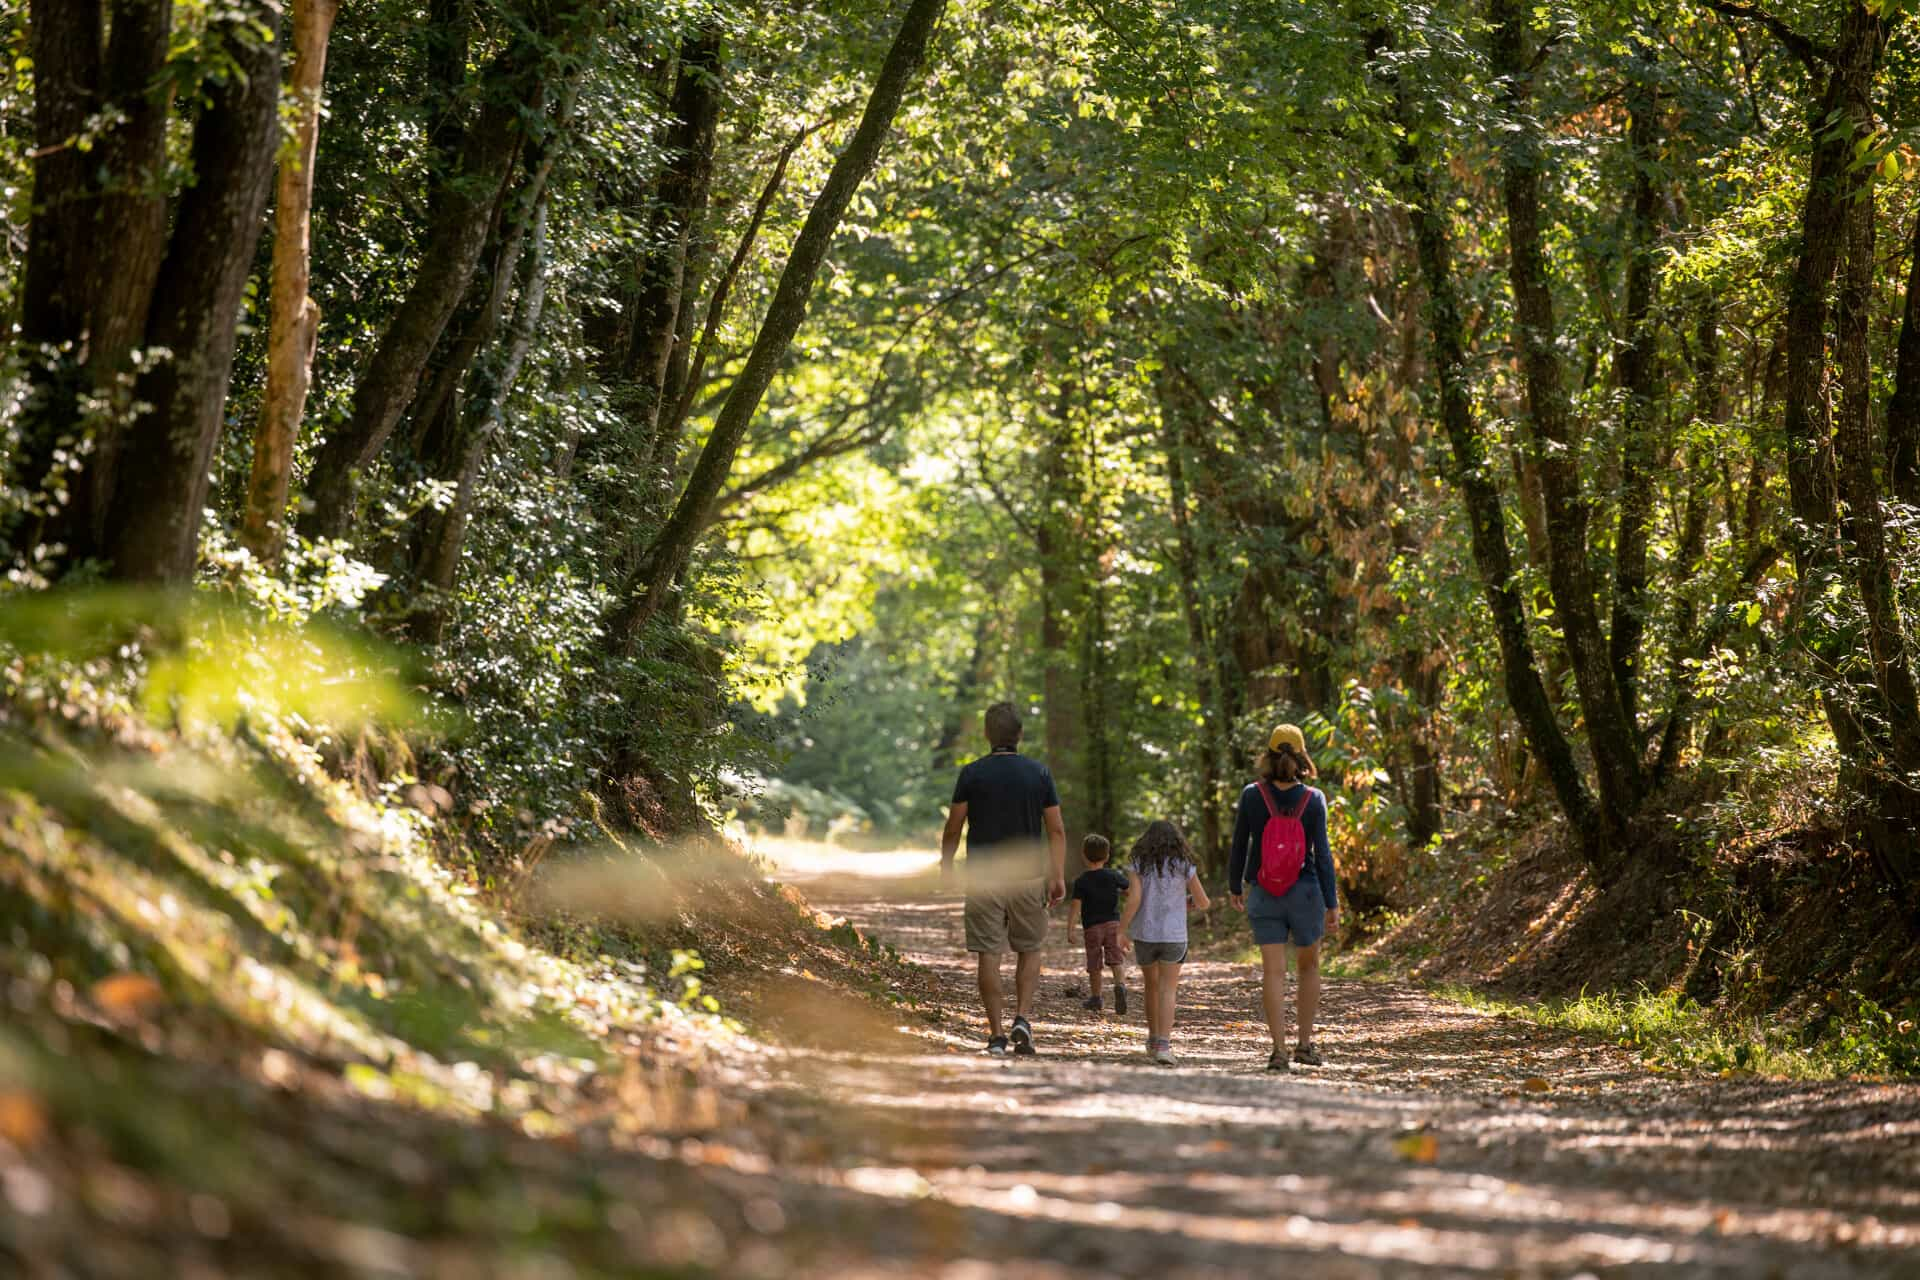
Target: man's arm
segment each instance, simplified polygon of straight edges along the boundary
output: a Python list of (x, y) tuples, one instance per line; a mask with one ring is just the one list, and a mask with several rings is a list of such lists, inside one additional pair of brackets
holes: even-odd
[(1056, 804), (1043, 810), (1043, 819), (1047, 831), (1051, 871), (1048, 889), (1048, 906), (1058, 904), (1065, 896), (1064, 869), (1066, 849), (1066, 835), (1061, 808)]
[(956, 801), (950, 807), (941, 840), (941, 870), (943, 877), (951, 873), (967, 818), (968, 802)]

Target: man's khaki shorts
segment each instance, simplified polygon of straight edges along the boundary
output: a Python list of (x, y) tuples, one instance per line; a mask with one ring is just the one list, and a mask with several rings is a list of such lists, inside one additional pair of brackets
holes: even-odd
[(1036, 879), (1007, 883), (968, 892), (964, 908), (966, 949), (973, 953), (1032, 952), (1042, 949), (1049, 928), (1045, 879)]

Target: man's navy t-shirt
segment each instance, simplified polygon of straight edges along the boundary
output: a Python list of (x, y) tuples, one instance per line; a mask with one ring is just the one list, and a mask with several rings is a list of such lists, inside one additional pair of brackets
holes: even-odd
[(998, 866), (1031, 858), (1034, 877), (1046, 874), (1046, 838), (1043, 811), (1060, 804), (1053, 777), (1045, 765), (1011, 750), (999, 750), (971, 762), (961, 770), (952, 798), (955, 804), (966, 803), (968, 864), (992, 862)]

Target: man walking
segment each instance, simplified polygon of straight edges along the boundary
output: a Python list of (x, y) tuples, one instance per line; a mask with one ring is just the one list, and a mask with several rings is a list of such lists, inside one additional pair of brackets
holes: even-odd
[[(984, 722), (991, 753), (966, 765), (959, 775), (942, 838), (941, 861), (943, 878), (950, 874), (964, 829), (968, 850), (964, 918), (967, 950), (977, 956), (979, 988), (989, 1025), (988, 1053), (1000, 1057), (1011, 1051), (1023, 1056), (1035, 1053), (1029, 1018), (1040, 980), (1049, 909), (1064, 899), (1065, 830), (1055, 783), (1047, 766), (1018, 753), (1023, 724), (1011, 704), (1002, 702), (987, 708)], [(1009, 1027), (1003, 1027), (1002, 954), (1010, 948), (1016, 953), (1015, 1015)]]

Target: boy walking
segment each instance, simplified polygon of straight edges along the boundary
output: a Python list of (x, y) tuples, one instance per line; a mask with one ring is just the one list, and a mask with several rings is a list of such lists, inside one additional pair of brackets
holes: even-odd
[(1103, 969), (1110, 968), (1113, 976), (1114, 1010), (1123, 1015), (1128, 1011), (1124, 980), (1125, 943), (1119, 926), (1120, 904), (1129, 884), (1126, 874), (1110, 867), (1111, 846), (1108, 838), (1092, 833), (1084, 838), (1082, 856), (1089, 869), (1077, 877), (1072, 887), (1066, 937), (1070, 946), (1076, 916), (1082, 925), (1090, 993), (1083, 1006), (1090, 1010), (1102, 1010)]

